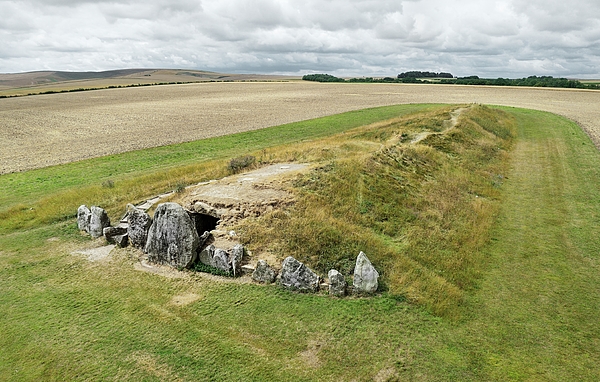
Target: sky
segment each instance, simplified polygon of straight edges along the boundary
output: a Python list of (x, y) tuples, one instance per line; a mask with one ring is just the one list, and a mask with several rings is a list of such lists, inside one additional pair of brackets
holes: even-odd
[(43, 0), (0, 0), (0, 74), (42, 70), (92, 71), (131, 68), (170, 68), (206, 70), (231, 73), (260, 73), (301, 75), (311, 73), (327, 73), (339, 76), (395, 76), (399, 73), (412, 70), (449, 72), (456, 76), (476, 75), (489, 78), (505, 77), (516, 78), (532, 75), (547, 75), (572, 78), (600, 78), (600, 0), (313, 0)]

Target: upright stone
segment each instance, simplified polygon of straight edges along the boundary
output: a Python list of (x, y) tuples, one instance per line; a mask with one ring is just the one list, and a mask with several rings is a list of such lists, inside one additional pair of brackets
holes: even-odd
[(231, 270), (228, 253), (224, 250), (219, 248), (214, 249), (214, 254), (212, 259), (213, 265), (214, 267), (222, 270), (226, 272), (230, 272)]
[(274, 282), (276, 278), (276, 273), (274, 269), (269, 266), (265, 260), (259, 260), (255, 269), (252, 275), (252, 279), (260, 283), (269, 283), (269, 284)]
[(365, 254), (361, 251), (358, 255), (354, 272), (354, 276), (353, 285), (355, 293), (375, 293), (378, 287), (378, 279), (379, 275), (377, 271), (373, 266)]
[(130, 203), (127, 207), (127, 220), (128, 224), (127, 233), (131, 245), (140, 249), (144, 249), (146, 244), (149, 229), (152, 223), (151, 217), (145, 212), (132, 206)]
[(290, 256), (283, 261), (279, 282), (279, 284), (289, 289), (298, 290), (304, 292), (316, 292), (319, 288), (319, 276), (303, 264), (294, 258)]
[(198, 261), (203, 264), (211, 266), (214, 266), (213, 259), (215, 252), (215, 246), (211, 244), (207, 246), (200, 252)]
[(148, 255), (148, 260), (152, 262), (170, 265), (177, 268), (188, 267), (192, 265), (196, 258), (199, 239), (193, 223), (187, 212), (179, 204), (169, 202), (167, 203), (159, 204), (155, 212), (153, 222), (149, 230), (145, 250)]
[(244, 247), (240, 244), (236, 244), (231, 251), (230, 261), (231, 263), (231, 267), (233, 271), (233, 275), (236, 276), (240, 274), (241, 272), (241, 268), (244, 251)]
[(347, 282), (345, 280), (344, 276), (336, 270), (333, 269), (328, 272), (329, 286), (329, 294), (340, 297), (346, 295)]
[(90, 220), (89, 225), (89, 233), (93, 238), (97, 238), (103, 236), (103, 231), (105, 227), (110, 227), (110, 220), (105, 210), (101, 208), (96, 206), (92, 206), (90, 210), (91, 212)]
[(78, 229), (81, 231), (85, 231), (89, 233), (89, 225), (90, 221), (91, 213), (90, 209), (85, 205), (82, 205), (78, 208), (77, 213), (77, 217)]

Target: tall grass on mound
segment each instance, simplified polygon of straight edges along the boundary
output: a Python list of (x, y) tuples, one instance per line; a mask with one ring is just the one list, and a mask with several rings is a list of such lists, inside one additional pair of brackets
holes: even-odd
[[(359, 128), (345, 134), (297, 148), (298, 157), (323, 163), (317, 169), (296, 179), (293, 190), (298, 194), (298, 203), (288, 211), (275, 213), (242, 224), (239, 228), (246, 243), (255, 249), (273, 251), (282, 257), (291, 255), (309, 264), (324, 275), (332, 267), (349, 276), (359, 251), (365, 251), (382, 275), (383, 288), (428, 307), (437, 314), (453, 316), (464, 297), (464, 292), (475, 286), (485, 260), (479, 250), (489, 239), (489, 230), (498, 209), (502, 180), (507, 169), (508, 152), (514, 136), (514, 122), (508, 114), (482, 106), (472, 106), (462, 113), (456, 126), (447, 129), (452, 108), (444, 108), (431, 112)], [(280, 155), (288, 155), (289, 149), (281, 151)]]

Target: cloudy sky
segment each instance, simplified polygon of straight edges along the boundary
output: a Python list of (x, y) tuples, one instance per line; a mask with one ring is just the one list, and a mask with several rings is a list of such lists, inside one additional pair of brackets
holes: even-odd
[(289, 74), (328, 73), (343, 76), (391, 76), (410, 70), (446, 71), (458, 76), (477, 75), (484, 77), (519, 77), (531, 75), (546, 75), (583, 78), (600, 78), (600, 0), (592, 0), (252, 0), (0, 0), (0, 73), (46, 70), (90, 71), (123, 68), (185, 68), (237, 73), (274, 73)]

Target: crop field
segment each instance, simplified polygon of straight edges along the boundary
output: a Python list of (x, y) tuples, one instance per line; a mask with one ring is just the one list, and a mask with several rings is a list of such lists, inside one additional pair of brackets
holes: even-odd
[(435, 85), (426, 86), (398, 84), (324, 84), (300, 82), (245, 83), (235, 82), (159, 86), (127, 89), (114, 89), (0, 99), (0, 174), (71, 162), (78, 160), (252, 130), (354, 110), (386, 105), (420, 103), (475, 103), (521, 107), (553, 112), (579, 122), (598, 147), (600, 144), (600, 92), (558, 89), (536, 89)]
[[(0, 381), (79, 380), (218, 381), (600, 381), (600, 287), (600, 150), (600, 91), (387, 84), (324, 84), (299, 82), (206, 83), (87, 91), (0, 99)], [(294, 162), (308, 164), (307, 170), (274, 183), (294, 195), (295, 203), (228, 226), (249, 250), (248, 264), (264, 253), (274, 262), (292, 254), (323, 276), (336, 267), (349, 279), (357, 251), (365, 251), (381, 273), (379, 293), (371, 296), (336, 298), (323, 293), (294, 293), (273, 285), (257, 285), (247, 276), (227, 279), (187, 270), (156, 273), (140, 272), (140, 250), (118, 247), (103, 259), (90, 259), (80, 252), (106, 245), (103, 238), (94, 241), (78, 231), (75, 216), (79, 204), (104, 206), (113, 222), (122, 216), (126, 204), (181, 188), (170, 200), (180, 201), (189, 196), (184, 186), (228, 176), (230, 159), (253, 155), (256, 166)]]

